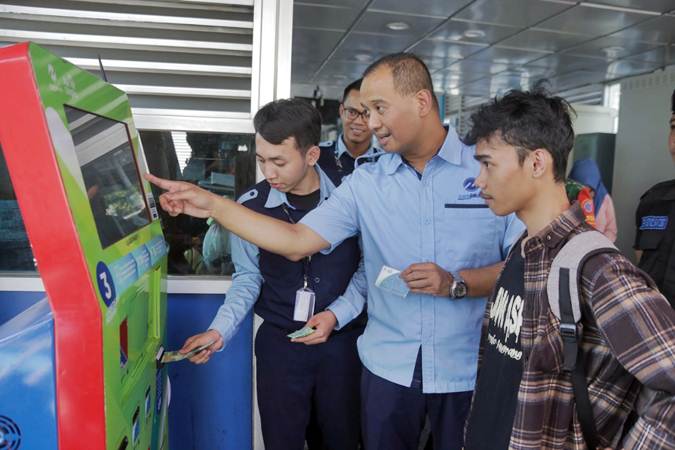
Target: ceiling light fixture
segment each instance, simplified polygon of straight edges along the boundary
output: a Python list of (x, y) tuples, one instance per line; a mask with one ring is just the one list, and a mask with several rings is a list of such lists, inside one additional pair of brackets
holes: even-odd
[(470, 29), (465, 31), (464, 31), (463, 35), (467, 38), (474, 39), (483, 38), (487, 34), (483, 31), (478, 29)]
[(358, 53), (360, 54), (355, 54), (355, 59), (360, 62), (367, 62), (371, 61), (372, 57), (370, 54), (364, 53)]
[(391, 22), (386, 24), (387, 28), (393, 31), (402, 31), (407, 30), (411, 27), (410, 26), (407, 22), (397, 21), (399, 22)]

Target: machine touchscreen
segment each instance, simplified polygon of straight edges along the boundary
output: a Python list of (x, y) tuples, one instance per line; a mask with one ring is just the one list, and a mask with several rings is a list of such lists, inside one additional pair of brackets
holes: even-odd
[(80, 166), (102, 248), (107, 247), (148, 224), (151, 220), (142, 189), (138, 171), (126, 124), (64, 105), (65, 110), (77, 157)]

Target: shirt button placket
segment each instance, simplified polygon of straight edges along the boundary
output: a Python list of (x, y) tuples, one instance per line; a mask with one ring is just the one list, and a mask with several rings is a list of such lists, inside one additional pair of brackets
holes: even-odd
[[(423, 386), (426, 390), (434, 389), (433, 382), (435, 377), (433, 364), (434, 358), (434, 350), (433, 346), (434, 336), (434, 297), (424, 295), (421, 300), (422, 326), (422, 364)], [(434, 243), (435, 242), (433, 220), (434, 216), (433, 193), (433, 186), (430, 167), (428, 166), (433, 163), (430, 161), (425, 171), (422, 181), (423, 190), (421, 211), (422, 215), (422, 234), (421, 239), (422, 247), (422, 262), (433, 262), (435, 254)]]

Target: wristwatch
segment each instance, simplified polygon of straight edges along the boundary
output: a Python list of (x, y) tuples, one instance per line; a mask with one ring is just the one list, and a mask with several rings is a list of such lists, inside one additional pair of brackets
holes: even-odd
[(468, 290), (467, 284), (461, 276), (457, 273), (458, 274), (451, 274), (453, 277), (453, 281), (452, 285), (450, 289), (450, 298), (456, 299), (460, 299), (466, 297)]

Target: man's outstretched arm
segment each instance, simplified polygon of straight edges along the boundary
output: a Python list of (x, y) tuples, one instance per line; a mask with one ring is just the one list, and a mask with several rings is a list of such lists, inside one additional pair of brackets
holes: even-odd
[(310, 228), (302, 224), (292, 224), (257, 213), (235, 202), (212, 193), (188, 182), (166, 180), (147, 173), (144, 177), (152, 183), (167, 191), (160, 196), (159, 200), (160, 206), (172, 216), (184, 214), (199, 218), (213, 218), (222, 226), (243, 239), (252, 243), (270, 252), (278, 254), (295, 261), (329, 247), (330, 244)]

